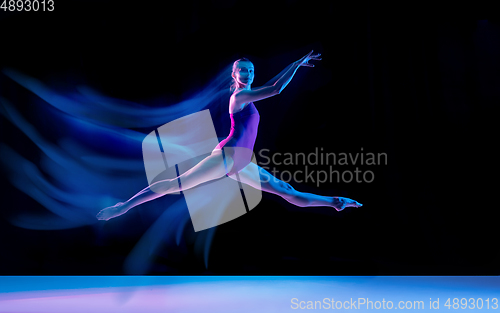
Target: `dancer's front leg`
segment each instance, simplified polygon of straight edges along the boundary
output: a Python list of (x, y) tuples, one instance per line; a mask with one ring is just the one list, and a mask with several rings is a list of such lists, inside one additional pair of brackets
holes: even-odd
[[(145, 188), (125, 202), (120, 202), (113, 206), (104, 209), (99, 212), (96, 217), (100, 220), (107, 220), (124, 214), (132, 208), (143, 203), (153, 200), (164, 195), (192, 188), (202, 183), (219, 178), (226, 174), (223, 161), (221, 150), (215, 150), (212, 154), (201, 161), (192, 168), (176, 178), (159, 181)], [(231, 157), (226, 155), (226, 163), (229, 171), (234, 163)], [(178, 178), (180, 179), (182, 186), (182, 190), (179, 185)]]
[(142, 190), (125, 202), (119, 202), (115, 205), (104, 209), (99, 212), (96, 217), (100, 220), (108, 220), (112, 218), (117, 217), (124, 214), (131, 209), (136, 206), (149, 201), (153, 200), (162, 196), (169, 193), (175, 192), (179, 190), (177, 178), (173, 178), (175, 179), (159, 181), (152, 184)]

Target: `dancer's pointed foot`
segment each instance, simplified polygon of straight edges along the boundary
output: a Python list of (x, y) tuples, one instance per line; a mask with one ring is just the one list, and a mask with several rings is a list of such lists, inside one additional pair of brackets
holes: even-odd
[(123, 202), (119, 202), (115, 205), (110, 207), (108, 207), (100, 211), (96, 216), (98, 220), (104, 220), (108, 221), (110, 219), (124, 214), (128, 211)]
[(343, 210), (347, 207), (360, 207), (363, 205), (362, 204), (354, 200), (348, 198), (338, 197), (333, 197), (333, 201), (332, 206), (339, 212)]

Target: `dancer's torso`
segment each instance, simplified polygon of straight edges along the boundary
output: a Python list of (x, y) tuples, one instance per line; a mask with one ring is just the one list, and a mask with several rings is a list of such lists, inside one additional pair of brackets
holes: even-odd
[(241, 110), (234, 113), (230, 113), (231, 124), (231, 128), (229, 136), (218, 144), (218, 149), (224, 146), (228, 147), (230, 146), (245, 147), (252, 150), (254, 145), (257, 134), (258, 126), (260, 120), (260, 116), (253, 102), (250, 102)]

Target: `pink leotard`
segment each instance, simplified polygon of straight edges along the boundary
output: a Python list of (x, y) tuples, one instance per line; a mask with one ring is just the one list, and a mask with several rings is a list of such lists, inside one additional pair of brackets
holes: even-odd
[[(241, 148), (229, 149), (222, 149), (225, 153), (232, 156), (234, 164), (230, 172), (226, 173), (229, 175), (239, 172), (247, 165), (251, 162), (255, 140), (257, 135), (258, 125), (260, 120), (260, 116), (253, 102), (249, 102), (242, 110), (230, 115), (231, 121), (231, 129), (229, 135), (217, 145), (215, 149), (221, 149), (227, 147), (239, 147)], [(224, 160), (225, 166), (226, 166), (225, 158)]]

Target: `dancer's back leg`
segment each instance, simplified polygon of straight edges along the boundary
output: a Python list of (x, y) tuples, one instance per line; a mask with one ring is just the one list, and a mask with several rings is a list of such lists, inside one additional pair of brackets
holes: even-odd
[[(132, 208), (145, 202), (155, 199), (164, 195), (182, 190), (186, 190), (194, 187), (202, 183), (222, 177), (227, 173), (224, 164), (223, 154), (221, 150), (214, 150), (212, 153), (186, 172), (176, 178), (159, 181), (152, 184), (141, 191), (125, 202), (120, 202), (114, 206), (103, 209), (97, 214), (97, 218), (101, 220), (108, 220), (111, 218), (116, 217), (125, 213)], [(226, 152), (225, 156), (227, 171), (231, 171), (234, 162), (231, 156)], [(181, 186), (178, 183), (178, 178), (180, 178)]]
[(346, 207), (358, 207), (362, 205), (358, 202), (348, 198), (329, 196), (324, 196), (308, 193), (298, 191), (289, 184), (277, 178), (263, 168), (254, 163), (249, 163), (245, 168), (236, 175), (228, 176), (233, 179), (241, 181), (241, 182), (260, 190), (278, 195), (293, 204), (300, 207), (323, 206), (334, 207), (337, 211), (341, 211)]

